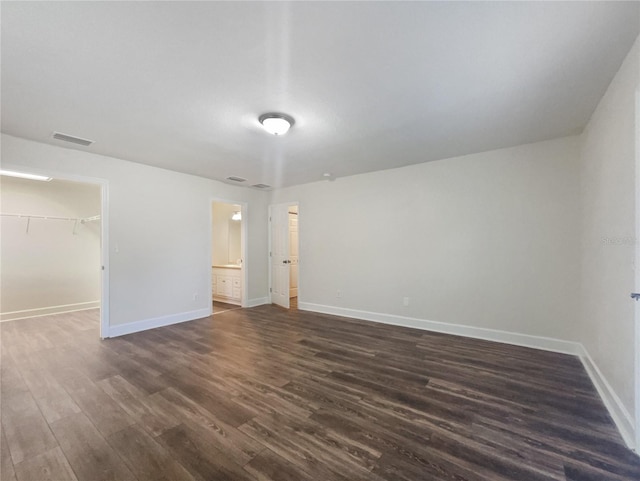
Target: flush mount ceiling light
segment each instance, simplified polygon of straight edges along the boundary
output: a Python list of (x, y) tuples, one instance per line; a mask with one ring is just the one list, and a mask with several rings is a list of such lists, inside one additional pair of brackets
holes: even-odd
[(50, 181), (53, 179), (50, 177), (26, 173), (19, 172), (6, 170), (0, 170), (0, 175), (5, 176), (21, 178), (32, 180), (45, 181)]
[(265, 113), (259, 117), (259, 121), (266, 131), (274, 135), (284, 135), (295, 122), (292, 117), (281, 113)]
[(237, 221), (241, 220), (241, 212), (239, 211), (235, 211), (232, 216), (231, 219), (235, 221)]

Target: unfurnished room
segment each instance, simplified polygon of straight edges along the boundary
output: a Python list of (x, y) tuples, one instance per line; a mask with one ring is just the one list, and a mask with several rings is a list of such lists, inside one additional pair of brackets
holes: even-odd
[(4, 1), (0, 2), (0, 480), (5, 481), (426, 481), (640, 481), (640, 94), (640, 1), (73, 1)]

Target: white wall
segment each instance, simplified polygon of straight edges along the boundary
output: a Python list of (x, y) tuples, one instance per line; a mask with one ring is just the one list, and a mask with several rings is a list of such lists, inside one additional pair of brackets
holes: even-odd
[[(30, 167), (38, 171), (89, 177), (108, 180), (109, 197), (110, 319), (112, 327), (129, 323), (153, 320), (167, 316), (180, 316), (184, 313), (201, 312), (209, 309), (207, 293), (210, 289), (211, 235), (210, 211), (213, 198), (222, 198), (248, 203), (248, 257), (245, 261), (250, 271), (248, 300), (262, 299), (268, 295), (267, 246), (267, 193), (228, 185), (214, 181), (117, 159), (31, 141), (2, 134), (2, 167)], [(193, 294), (197, 292), (200, 296), (194, 302)]]
[[(92, 222), (79, 225), (74, 233), (74, 221), (31, 219), (27, 233), (27, 219), (15, 217), (1, 217), (2, 240), (0, 254), (2, 261), (0, 269), (0, 309), (3, 320), (84, 307), (89, 303), (93, 308), (100, 299), (100, 222)], [(2, 176), (0, 180), (1, 209), (3, 213), (78, 218), (84, 218), (99, 215), (101, 211), (101, 195), (99, 186), (54, 180), (49, 182), (33, 181)]]
[[(283, 189), (274, 192), (272, 202), (300, 201), (300, 302), (345, 308), (569, 340), (574, 338), (579, 299), (579, 137), (561, 139), (405, 167)], [(404, 296), (411, 298), (408, 306), (403, 306)]]
[(621, 400), (629, 415), (634, 412), (634, 304), (628, 296), (634, 289), (635, 222), (636, 169), (635, 144), (638, 127), (635, 123), (635, 93), (639, 87), (639, 72), (640, 40), (637, 41), (599, 104), (582, 136), (581, 143), (581, 199), (583, 207), (582, 226), (582, 278), (581, 317), (575, 333)]

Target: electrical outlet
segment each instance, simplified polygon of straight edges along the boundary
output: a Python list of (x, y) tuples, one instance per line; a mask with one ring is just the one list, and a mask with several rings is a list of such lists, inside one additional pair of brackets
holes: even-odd
[(337, 298), (341, 298), (342, 296), (342, 291), (338, 289), (336, 292), (336, 296)]
[(193, 294), (193, 301), (199, 300), (198, 299), (198, 294), (197, 292)]
[(403, 300), (403, 305), (405, 306), (409, 306), (409, 297), (404, 297)]

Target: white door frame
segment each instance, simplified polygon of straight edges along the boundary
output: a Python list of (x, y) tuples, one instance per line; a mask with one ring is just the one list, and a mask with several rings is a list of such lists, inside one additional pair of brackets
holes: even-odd
[(3, 163), (3, 169), (10, 170), (38, 175), (42, 175), (56, 179), (79, 182), (87, 184), (100, 185), (101, 191), (101, 269), (100, 329), (100, 338), (104, 339), (109, 337), (110, 316), (109, 305), (110, 307), (109, 290), (109, 182), (105, 179), (72, 174), (47, 168), (43, 169), (20, 165)]
[[(296, 286), (296, 299), (299, 295), (299, 259), (300, 255), (299, 250), (299, 211), (297, 203), (296, 205), (289, 205), (289, 207), (296, 207), (296, 211), (295, 215), (296, 221), (296, 233), (297, 231), (296, 247), (298, 252), (297, 257), (297, 261), (295, 264), (297, 275), (298, 286)], [(291, 240), (291, 218), (292, 214), (288, 208), (289, 232), (289, 237)], [(293, 244), (289, 241), (290, 258), (291, 256), (291, 247)], [(289, 290), (289, 294), (291, 299), (291, 283), (290, 281)], [(294, 264), (289, 267), (293, 268)], [(291, 272), (290, 274), (290, 280), (291, 278)]]
[[(211, 250), (213, 241), (213, 226), (212, 203), (219, 203), (240, 205), (241, 209), (241, 244), (242, 266), (241, 272), (242, 274), (242, 286), (241, 307), (248, 307), (248, 281), (249, 277), (248, 246), (248, 232), (249, 234), (248, 223), (249, 206), (248, 202), (227, 199), (223, 198), (214, 197), (209, 200), (209, 245)], [(210, 265), (208, 278), (209, 286), (208, 292), (210, 315), (213, 315), (213, 299), (211, 273), (211, 267)], [(213, 260), (210, 254), (210, 263)], [(212, 249), (209, 253), (212, 254)]]
[[(267, 256), (268, 266), (269, 304), (272, 304), (272, 269), (271, 262), (272, 240), (272, 235), (271, 212), (273, 207), (286, 205), (288, 207), (296, 206), (298, 210), (298, 247), (299, 259), (301, 259), (301, 251), (300, 247), (301, 245), (300, 206), (298, 201), (292, 201), (288, 202), (284, 202), (275, 204), (270, 204), (268, 207), (269, 228), (268, 229), (269, 233), (268, 238), (268, 251)], [(298, 267), (298, 306), (300, 305), (301, 293), (301, 279), (300, 260), (299, 260)]]
[[(635, 288), (634, 292), (640, 292), (640, 86), (635, 93), (635, 165), (636, 169), (635, 190), (635, 205), (636, 209), (635, 230), (635, 259), (634, 263), (635, 271)], [(635, 411), (634, 415), (635, 423), (635, 451), (640, 454), (640, 301), (635, 301), (635, 341), (634, 345), (635, 355)]]

